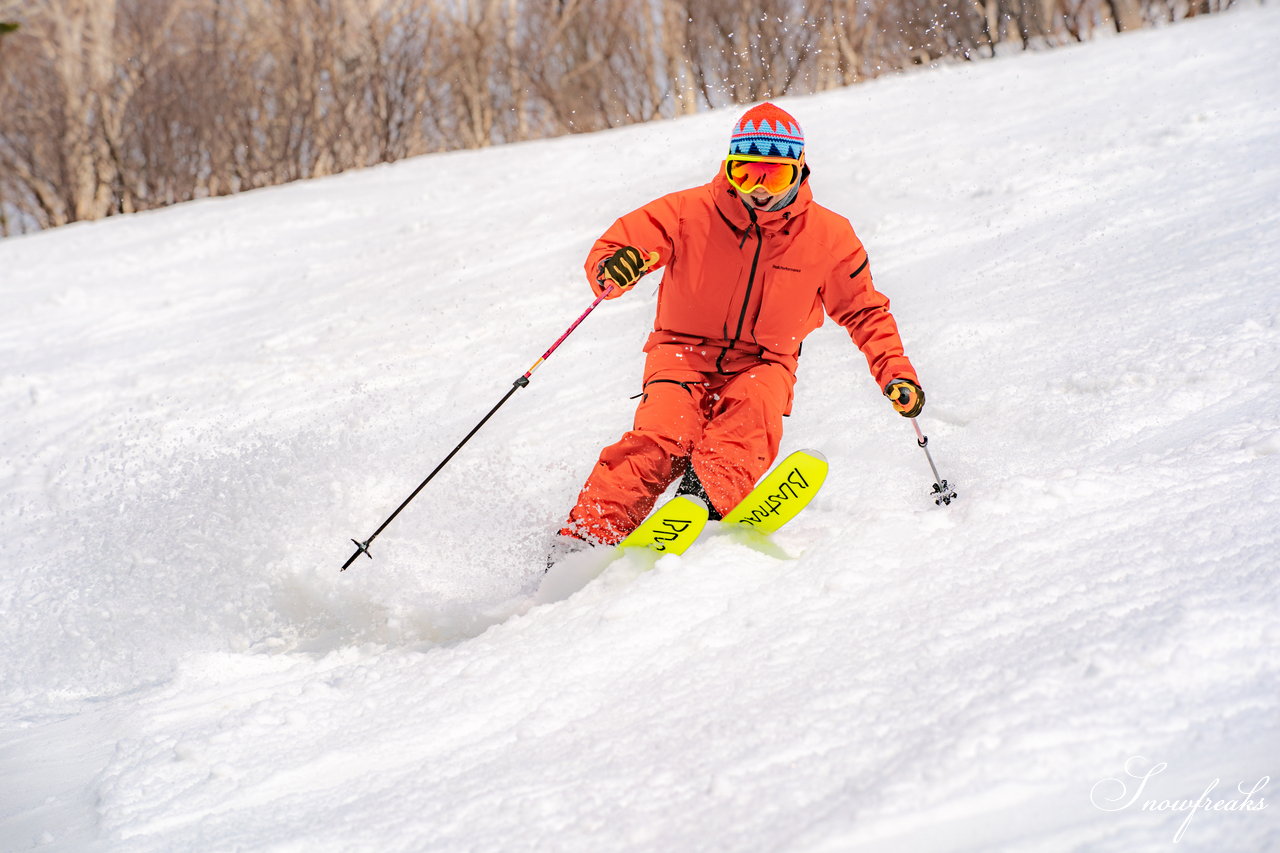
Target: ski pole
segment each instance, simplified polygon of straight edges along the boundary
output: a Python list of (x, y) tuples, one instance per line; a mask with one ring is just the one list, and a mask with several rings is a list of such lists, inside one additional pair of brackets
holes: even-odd
[(928, 447), (928, 439), (922, 432), (917, 420), (913, 417), (911, 421), (916, 433), (918, 445), (924, 450), (935, 479), (932, 492), (935, 497), (935, 505), (947, 505), (958, 496), (947, 480), (941, 478)]
[(356, 559), (362, 553), (372, 559), (368, 549), (371, 543), (445, 466), (459, 451), (507, 401), (519, 389), (528, 386), (531, 374), (542, 364), (606, 297), (615, 287), (611, 282), (589, 306), (527, 371), (514, 382), (512, 386), (501, 399), (471, 430), (382, 524), (364, 541), (351, 540), (356, 547), (356, 551), (343, 565), (341, 570), (345, 571)]

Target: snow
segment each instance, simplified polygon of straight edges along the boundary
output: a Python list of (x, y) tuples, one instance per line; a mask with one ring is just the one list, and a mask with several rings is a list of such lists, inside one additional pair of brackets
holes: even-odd
[(711, 534), (682, 557), (618, 560), (578, 592), (535, 603), (547, 537), (566, 513), (597, 451), (629, 425), (652, 308), (652, 285), (599, 307), (349, 570), (337, 568), (591, 301), (579, 267), (591, 242), (620, 212), (712, 174), (736, 111), (484, 151), (433, 155), (383, 168), (0, 241), (0, 610), (0, 848), (7, 850), (324, 850), (1259, 851), (1280, 849), (1274, 777), (1280, 770), (1280, 611), (1275, 573), (1280, 513), (1280, 63), (1280, 10), (1249, 8), (1079, 47), (928, 71), (783, 103), (805, 125), (816, 197), (856, 223), (930, 398), (920, 422), (959, 502), (935, 508), (927, 462), (840, 329), (828, 323), (807, 342), (784, 449), (821, 448), (833, 470), (815, 505), (774, 539), (786, 560)]

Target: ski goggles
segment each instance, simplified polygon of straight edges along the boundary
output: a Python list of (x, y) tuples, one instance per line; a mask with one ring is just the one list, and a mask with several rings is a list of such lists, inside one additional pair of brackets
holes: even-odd
[(778, 195), (787, 190), (799, 180), (803, 163), (803, 157), (799, 160), (780, 158), (770, 158), (742, 155), (736, 155), (725, 159), (725, 174), (731, 186), (742, 193), (750, 194), (758, 187), (763, 187), (770, 195)]

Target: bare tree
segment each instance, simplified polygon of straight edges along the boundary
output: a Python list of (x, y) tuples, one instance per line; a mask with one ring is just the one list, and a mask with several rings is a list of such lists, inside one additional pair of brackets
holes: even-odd
[(1143, 14), (1140, 0), (1106, 0), (1112, 21), (1117, 32), (1123, 32), (1141, 27), (1143, 23)]
[(483, 146), (556, 134), (581, 132), (853, 83), (915, 64), (991, 55), (1005, 39), (1026, 47), (1087, 39), (1099, 24), (1126, 30), (1155, 22), (1220, 10), (1231, 0), (554, 0), (96, 0), (0, 0), (0, 235), (318, 176), (437, 150)]

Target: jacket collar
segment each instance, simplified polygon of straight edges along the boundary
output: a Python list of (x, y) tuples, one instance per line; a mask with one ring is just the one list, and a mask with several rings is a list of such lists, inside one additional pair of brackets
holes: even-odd
[(806, 164), (802, 175), (800, 188), (794, 201), (785, 208), (775, 211), (756, 211), (748, 209), (728, 181), (721, 169), (708, 186), (716, 206), (723, 217), (738, 231), (746, 231), (756, 223), (765, 231), (776, 232), (782, 230), (805, 212), (812, 201), (812, 193), (808, 184), (809, 170)]

